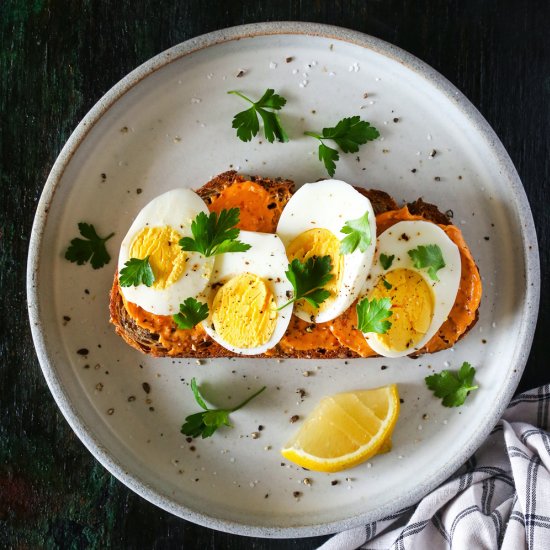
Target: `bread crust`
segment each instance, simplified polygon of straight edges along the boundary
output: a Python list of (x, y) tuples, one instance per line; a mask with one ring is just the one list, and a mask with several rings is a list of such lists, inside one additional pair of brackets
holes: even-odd
[(373, 189), (367, 189), (356, 186), (354, 188), (361, 194), (369, 199), (372, 205), (376, 217), (377, 216), (385, 212), (398, 209), (399, 207), (393, 198), (387, 193), (381, 190)]
[(411, 214), (421, 216), (427, 220), (440, 225), (452, 225), (450, 218), (439, 210), (437, 206), (430, 203), (424, 202), (422, 198), (420, 198), (415, 201), (407, 204), (408, 209)]
[(234, 170), (230, 170), (222, 173), (216, 176), (195, 192), (209, 205), (215, 197), (219, 196), (223, 190), (237, 182), (253, 181), (265, 189), (271, 196), (276, 207), (282, 210), (294, 192), (294, 182), (283, 178), (261, 178), (257, 176), (246, 176), (238, 173)]
[[(116, 333), (123, 338), (126, 343), (145, 354), (157, 357), (192, 358), (199, 359), (221, 357), (244, 357), (224, 348), (203, 332), (184, 353), (175, 353), (161, 344), (159, 335), (139, 326), (126, 310), (118, 282), (118, 272), (116, 272), (110, 294), (110, 322), (114, 325)], [(226, 188), (236, 182), (253, 181), (268, 191), (273, 198), (276, 210), (280, 213), (294, 192), (294, 182), (281, 178), (272, 179), (255, 176), (244, 176), (233, 170), (219, 174), (195, 192), (208, 204)], [(247, 357), (266, 358), (329, 359), (340, 358), (358, 358), (361, 356), (342, 344), (329, 350), (322, 347), (304, 350), (293, 348), (292, 353), (286, 351), (279, 344), (267, 353)], [(376, 215), (399, 208), (394, 199), (384, 191), (357, 187), (355, 188), (370, 200)], [(407, 205), (412, 214), (419, 215), (430, 221), (443, 225), (451, 224), (449, 218), (434, 205), (420, 199)], [(475, 320), (459, 338), (459, 340), (468, 332), (477, 321), (477, 315)]]

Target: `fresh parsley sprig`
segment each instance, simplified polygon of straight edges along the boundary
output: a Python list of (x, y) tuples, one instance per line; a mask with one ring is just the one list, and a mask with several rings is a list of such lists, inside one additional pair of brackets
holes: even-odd
[(368, 122), (360, 120), (360, 116), (352, 116), (340, 120), (335, 127), (323, 128), (321, 133), (309, 131), (303, 132), (309, 136), (318, 139), (320, 143), (318, 152), (319, 160), (323, 162), (327, 171), (331, 177), (335, 174), (336, 163), (339, 159), (339, 154), (337, 150), (327, 146), (323, 140), (333, 140), (343, 153), (354, 153), (358, 151), (360, 146), (379, 137), (379, 131)]
[(418, 269), (424, 268), (428, 268), (428, 274), (431, 279), (435, 281), (440, 281), (437, 275), (437, 271), (446, 266), (440, 247), (434, 243), (433, 245), (421, 245), (414, 249), (408, 251), (408, 254), (413, 261), (414, 267)]
[(391, 310), (392, 304), (388, 297), (379, 299), (374, 298), (369, 301), (367, 297), (357, 303), (356, 309), (358, 320), (357, 328), (364, 333), (370, 333), (385, 334), (391, 328), (392, 324), (388, 319), (394, 314)]
[(389, 256), (383, 253), (381, 253), (379, 257), (380, 262), (383, 268), (383, 269), (388, 270), (391, 266), (395, 257), (395, 255), (391, 255)]
[(329, 272), (332, 270), (332, 261), (330, 255), (320, 257), (312, 256), (304, 263), (297, 259), (292, 260), (285, 274), (292, 285), (294, 290), (294, 297), (282, 306), (277, 309), (280, 310), (300, 299), (305, 299), (312, 307), (317, 308), (330, 296), (330, 292), (322, 287), (328, 283), (334, 276)]
[(94, 269), (98, 269), (109, 263), (110, 257), (105, 245), (106, 241), (113, 237), (114, 232), (105, 237), (100, 237), (92, 224), (81, 222), (77, 224), (80, 234), (85, 239), (76, 238), (72, 239), (65, 253), (65, 258), (70, 261), (79, 265), (83, 265), (89, 261)]
[(211, 436), (222, 426), (232, 427), (229, 419), (229, 415), (243, 407), (266, 389), (266, 385), (235, 407), (226, 409), (209, 409), (200, 393), (195, 377), (191, 381), (191, 386), (195, 399), (199, 405), (204, 411), (187, 416), (184, 423), (181, 428), (181, 433), (188, 436), (193, 437), (201, 436), (203, 439)]
[(238, 91), (233, 90), (226, 93), (238, 96), (253, 105), (250, 108), (236, 114), (233, 119), (232, 127), (237, 129), (237, 135), (241, 140), (246, 142), (251, 140), (253, 136), (257, 135), (259, 131), (259, 123), (258, 114), (263, 122), (265, 138), (271, 143), (276, 139), (280, 142), (289, 142), (288, 136), (283, 128), (277, 113), (286, 103), (286, 99), (278, 94), (272, 89), (268, 89), (256, 103)]
[(142, 259), (131, 258), (125, 263), (125, 267), (121, 269), (119, 276), (119, 283), (121, 287), (137, 286), (143, 284), (150, 288), (155, 280), (155, 277), (149, 261), (149, 255)]
[(348, 236), (341, 240), (340, 249), (340, 254), (351, 254), (358, 248), (363, 254), (368, 248), (372, 242), (371, 235), (371, 231), (369, 221), (369, 213), (367, 210), (364, 215), (357, 219), (350, 220), (346, 221), (344, 225), (340, 231)]
[(230, 252), (244, 252), (250, 249), (250, 245), (237, 240), (240, 230), (235, 227), (239, 222), (239, 216), (240, 212), (239, 208), (232, 208), (228, 210), (223, 209), (219, 214), (212, 212), (208, 215), (201, 211), (191, 223), (191, 230), (193, 237), (184, 237), (178, 242), (183, 251), (194, 251), (202, 254), (207, 257)]
[(448, 370), (444, 370), (439, 373), (436, 373), (425, 378), (425, 381), (429, 389), (433, 391), (435, 396), (442, 399), (442, 405), (446, 407), (456, 407), (462, 405), (471, 391), (478, 389), (478, 385), (474, 383), (475, 369), (468, 362), (464, 362), (456, 374)]
[(207, 318), (209, 314), (208, 304), (200, 302), (192, 297), (188, 297), (179, 307), (181, 312), (173, 315), (173, 320), (180, 329), (188, 330), (193, 328), (199, 323)]

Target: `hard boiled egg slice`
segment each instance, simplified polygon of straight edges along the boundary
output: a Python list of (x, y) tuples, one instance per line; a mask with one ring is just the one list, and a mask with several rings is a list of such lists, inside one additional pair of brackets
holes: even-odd
[(262, 354), (276, 345), (285, 333), (291, 317), (292, 309), (290, 305), (281, 310), (277, 309), (290, 301), (292, 294), (292, 286), (285, 275), (288, 262), (283, 244), (277, 235), (244, 231), (240, 231), (239, 240), (252, 246), (248, 251), (223, 254), (216, 257), (208, 298), (209, 318), (202, 323), (208, 335), (225, 348), (235, 353), (246, 355)]
[[(296, 258), (303, 262), (314, 256), (319, 257), (330, 255), (332, 263), (332, 279), (324, 288), (330, 292), (331, 296), (316, 309), (302, 299), (295, 303), (294, 314), (305, 321), (320, 323), (334, 319), (346, 310), (360, 294), (372, 261), (376, 242), (376, 227), (374, 211), (369, 200), (350, 185), (340, 180), (325, 180), (316, 183), (304, 184), (289, 200), (282, 213), (277, 229), (277, 233), (285, 245), (289, 261)], [(340, 243), (347, 235), (341, 231), (347, 221), (361, 218), (368, 212), (368, 225), (372, 242), (363, 253), (358, 247), (352, 254), (340, 254)]]
[(209, 281), (215, 259), (205, 257), (199, 253), (182, 251), (178, 243), (182, 237), (192, 236), (190, 225), (199, 212), (209, 213), (203, 200), (194, 192), (188, 189), (175, 189), (159, 196), (150, 202), (140, 211), (121, 244), (118, 265), (119, 273), (131, 258), (142, 259), (148, 256), (155, 279), (152, 286), (148, 287), (143, 284), (120, 288), (125, 299), (140, 306), (146, 311), (159, 315), (169, 315), (177, 313), (180, 305), (186, 298), (198, 296), (206, 287)]
[[(391, 328), (384, 334), (366, 333), (365, 337), (370, 347), (380, 355), (388, 357), (401, 357), (415, 352), (423, 347), (436, 333), (447, 318), (455, 301), (460, 282), (461, 264), (459, 249), (440, 227), (433, 223), (425, 221), (403, 221), (392, 226), (379, 236), (374, 262), (368, 277), (364, 293), (369, 300), (385, 298), (389, 298), (392, 304), (391, 308), (392, 314), (387, 320), (391, 322)], [(428, 267), (415, 267), (414, 257), (425, 257), (427, 250), (417, 247), (431, 247), (435, 245), (439, 247), (444, 265), (433, 274), (438, 280), (430, 276)], [(408, 252), (417, 250), (412, 257)]]

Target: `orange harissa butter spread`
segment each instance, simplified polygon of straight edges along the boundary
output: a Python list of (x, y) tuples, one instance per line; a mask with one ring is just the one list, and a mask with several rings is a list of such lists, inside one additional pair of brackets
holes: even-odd
[(322, 349), (329, 351), (339, 348), (341, 344), (335, 336), (331, 333), (329, 322), (316, 324), (304, 321), (295, 316), (292, 316), (290, 323), (282, 339), (280, 340), (279, 345), (285, 353), (291, 354), (295, 351), (302, 351)]
[(350, 307), (339, 316), (328, 323), (331, 331), (341, 345), (345, 346), (357, 353), (362, 357), (369, 357), (378, 355), (370, 347), (362, 333), (357, 328), (357, 310), (356, 312), (357, 299)]
[(153, 314), (146, 311), (136, 304), (127, 301), (122, 297), (125, 307), (128, 313), (139, 327), (155, 333), (159, 335), (159, 342), (163, 347), (167, 349), (170, 356), (174, 356), (187, 351), (192, 348), (195, 344), (208, 338), (205, 332), (200, 324), (189, 330), (182, 330), (177, 328), (171, 316), (166, 316)]
[[(447, 319), (434, 336), (419, 353), (427, 352), (432, 353), (452, 346), (476, 318), (476, 312), (481, 300), (482, 291), (481, 276), (459, 229), (451, 225), (438, 225), (459, 248), (461, 259), (461, 280), (455, 301)], [(352, 304), (350, 308), (339, 317), (331, 322), (331, 330), (340, 342), (364, 357), (371, 356), (375, 354), (366, 343), (361, 341), (362, 335), (356, 327), (357, 319), (355, 308), (356, 304)], [(425, 220), (422, 216), (412, 215), (406, 206), (400, 209), (386, 212), (376, 217), (378, 235), (400, 221)]]
[(441, 226), (448, 236), (458, 246), (461, 257), (461, 276), (459, 288), (453, 307), (450, 312), (447, 320), (432, 339), (424, 347), (422, 352), (432, 353), (453, 345), (475, 319), (482, 295), (482, 287), (481, 278), (476, 265), (459, 229), (454, 226)]
[(237, 227), (243, 230), (271, 233), (275, 232), (278, 219), (275, 216), (276, 208), (276, 204), (269, 192), (260, 185), (251, 181), (245, 181), (241, 182), (234, 182), (231, 186), (224, 189), (218, 196), (213, 198), (209, 206), (209, 210), (219, 214), (223, 209), (240, 208), (240, 221)]

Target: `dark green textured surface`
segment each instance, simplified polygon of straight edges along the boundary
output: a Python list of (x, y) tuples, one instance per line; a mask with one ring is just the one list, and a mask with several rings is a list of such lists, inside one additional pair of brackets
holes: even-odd
[(531, 359), (519, 389), (550, 382), (545, 342), (550, 332), (550, 215), (546, 200), (550, 191), (550, 44), (547, 31), (550, 14), (549, 2), (388, 0), (236, 2), (120, 0), (0, 0), (0, 294), (2, 298), (0, 335), (0, 548), (51, 548), (314, 548), (326, 538), (282, 541), (251, 539), (216, 532), (186, 522), (152, 506), (112, 478), (92, 457), (73, 434), (54, 403), (41, 374), (32, 345), (25, 307), (25, 264), (32, 219), (46, 177), (65, 140), (84, 114), (113, 84), (139, 64), (168, 47), (202, 33), (237, 24), (275, 20), (302, 20), (335, 24), (366, 32), (394, 43), (426, 61), (457, 85), (482, 112), (504, 143), (518, 169), (533, 208), (541, 252), (543, 284), (540, 318)]

